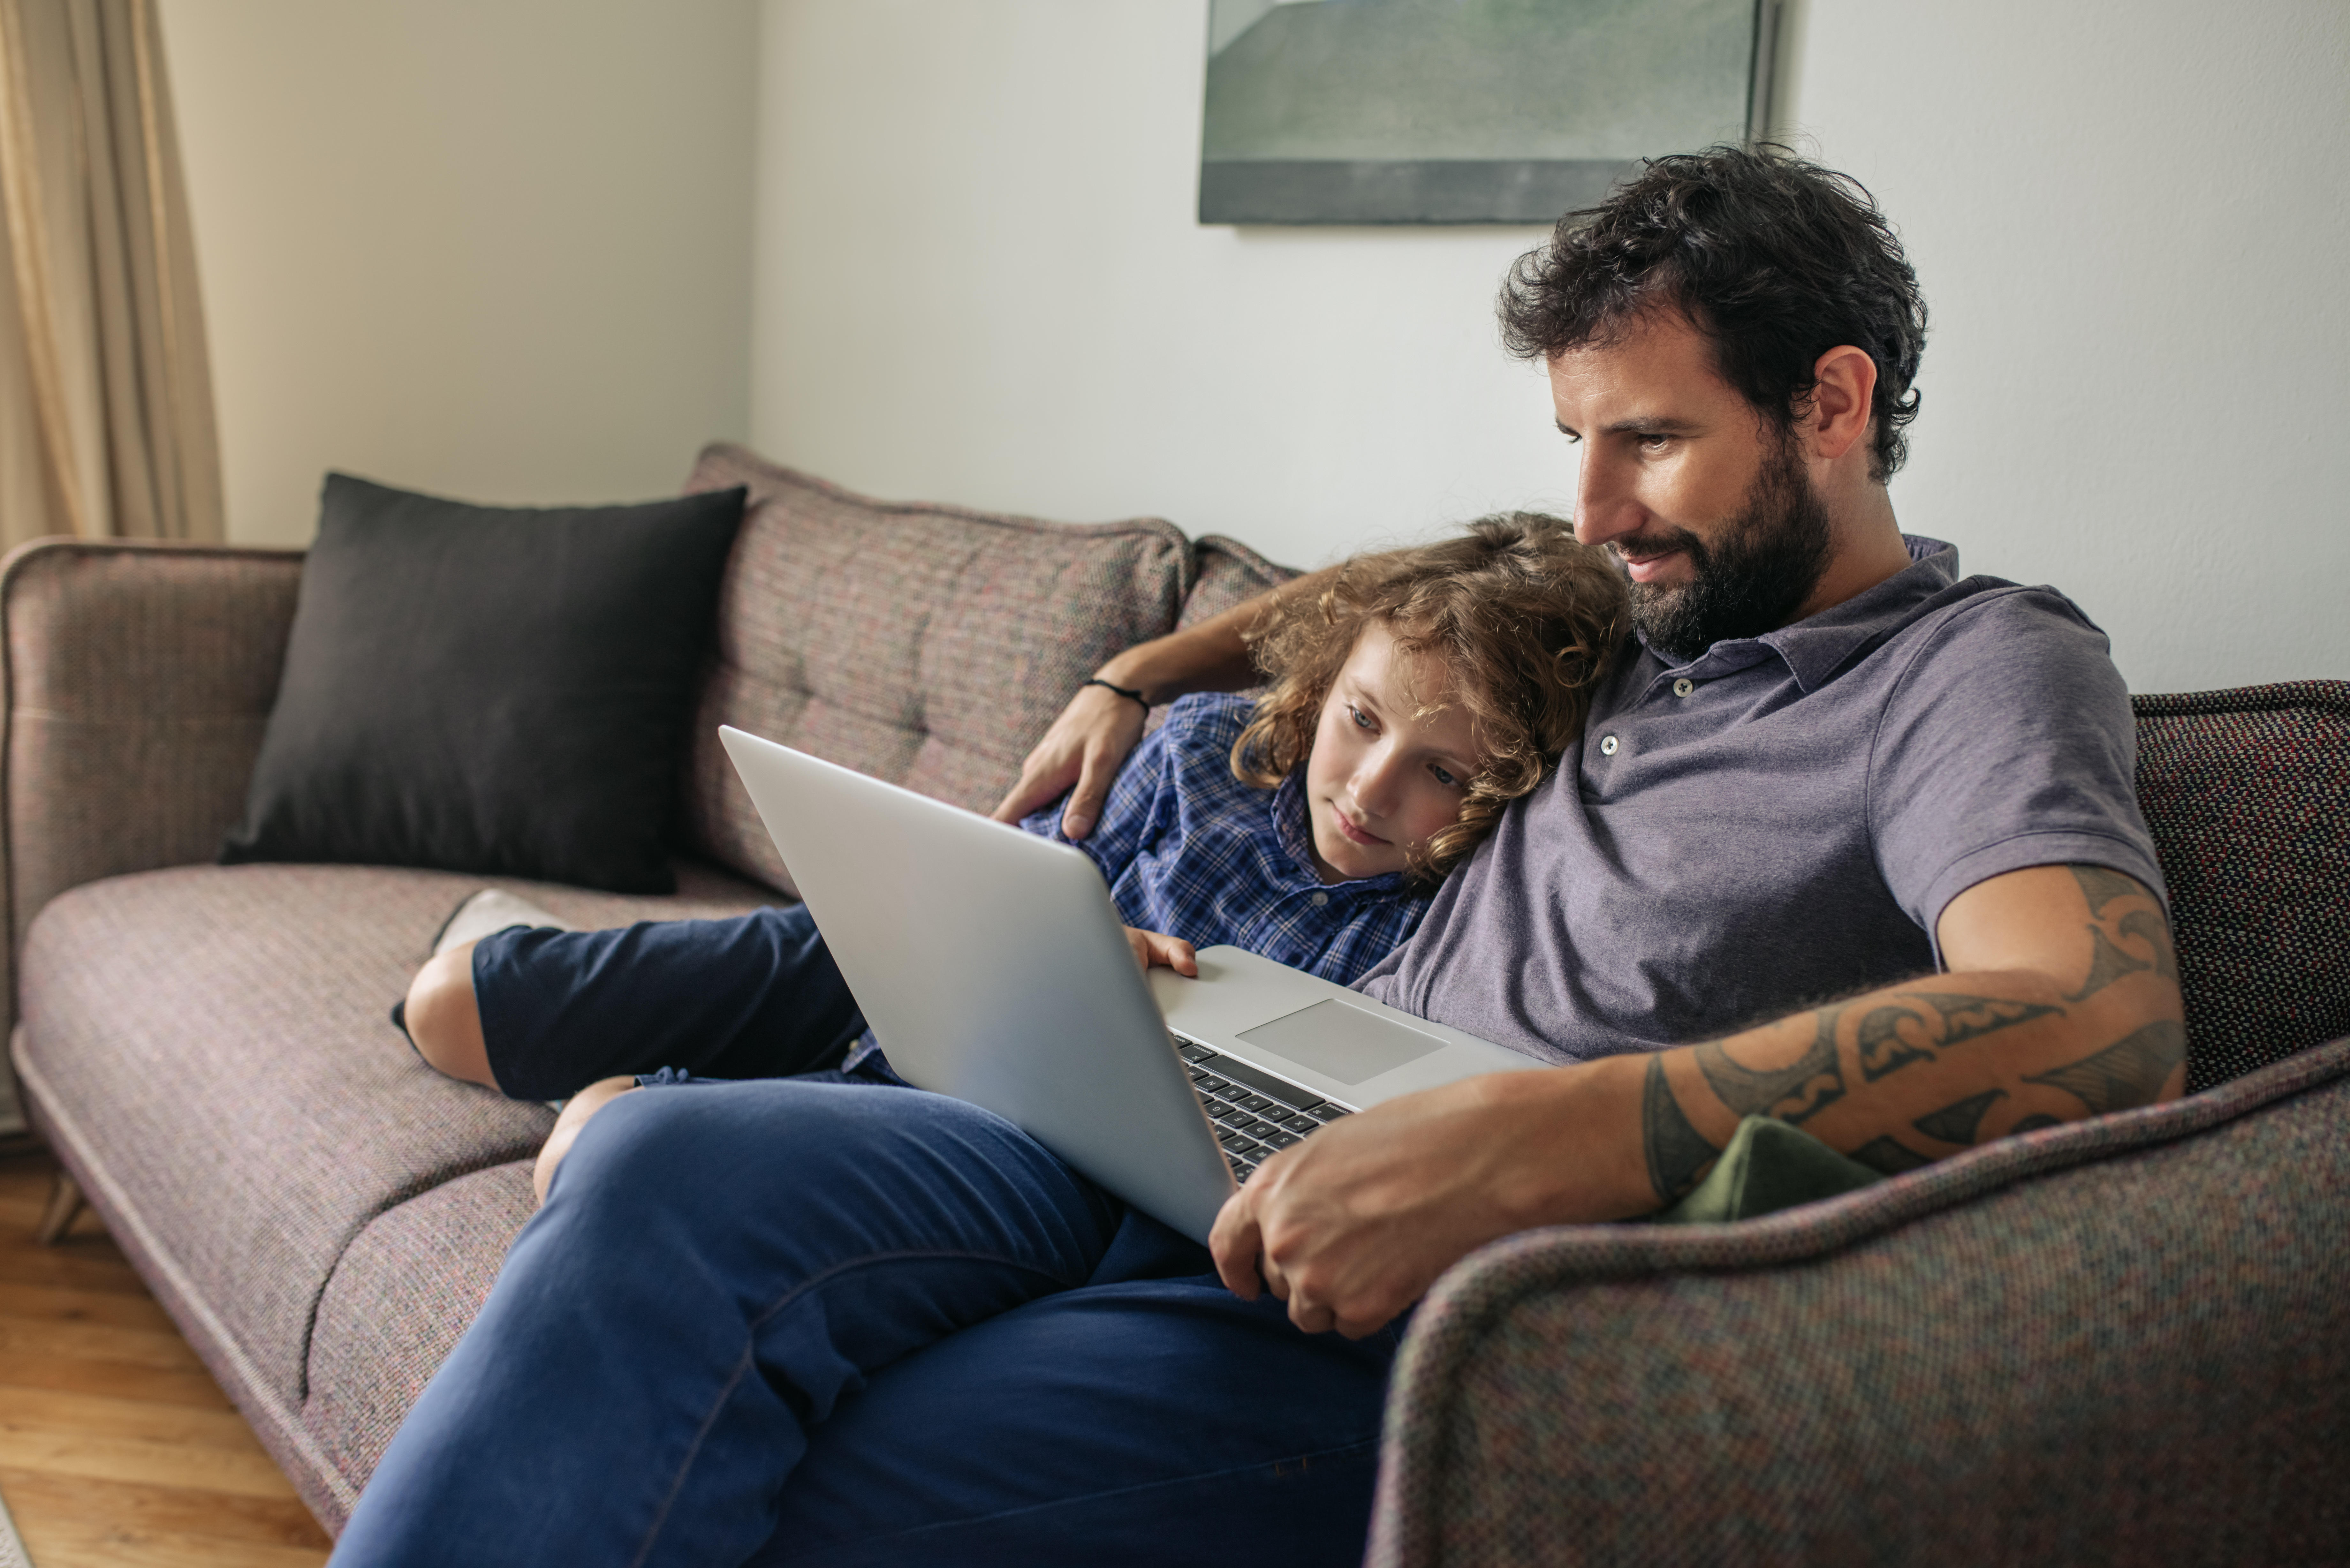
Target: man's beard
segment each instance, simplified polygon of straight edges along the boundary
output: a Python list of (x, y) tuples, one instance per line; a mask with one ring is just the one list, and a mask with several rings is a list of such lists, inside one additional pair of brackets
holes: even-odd
[(1694, 575), (1688, 583), (1665, 586), (1635, 582), (1630, 587), (1631, 620), (1652, 649), (1679, 663), (1693, 659), (1716, 642), (1756, 637), (1786, 624), (1815, 588), (1829, 562), (1831, 536), (1828, 515), (1811, 487), (1793, 441), (1783, 441), (1749, 491), (1743, 511), (1710, 547), (1684, 528), (1614, 542), (1618, 549), (1630, 543), (1636, 556), (1654, 553), (1654, 546), (1684, 550)]

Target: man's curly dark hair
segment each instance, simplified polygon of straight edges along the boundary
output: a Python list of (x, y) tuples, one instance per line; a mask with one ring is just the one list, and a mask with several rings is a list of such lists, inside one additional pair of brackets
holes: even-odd
[(1908, 455), (1902, 430), (1917, 416), (1919, 399), (1913, 386), (1926, 337), (1928, 312), (1901, 245), (1868, 192), (1850, 177), (1821, 168), (1780, 146), (1764, 143), (1657, 158), (1597, 207), (1567, 213), (1546, 244), (1519, 258), (1503, 282), (1499, 306), (1504, 342), (1519, 358), (1548, 359), (1571, 349), (1610, 341), (1652, 307), (1677, 307), (1711, 340), (1721, 377), (1782, 432), (1793, 428), (1815, 387), (1814, 366), (1823, 352), (1844, 344), (1860, 348), (1877, 365), (1871, 477), (1882, 484)]

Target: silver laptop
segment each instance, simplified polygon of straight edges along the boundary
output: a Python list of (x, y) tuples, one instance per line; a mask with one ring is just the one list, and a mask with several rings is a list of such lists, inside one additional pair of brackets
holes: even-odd
[(1198, 980), (1136, 966), (1103, 877), (1081, 852), (727, 727), (720, 735), (829, 950), (897, 1073), (917, 1086), (964, 1099), (1006, 1117), (1104, 1188), (1193, 1239), (1205, 1241), (1220, 1206), (1261, 1161), (1337, 1117), (1391, 1097), (1476, 1074), (1538, 1067), (1525, 1055), (1390, 1008), (1351, 991), (1227, 945), (1201, 950)]

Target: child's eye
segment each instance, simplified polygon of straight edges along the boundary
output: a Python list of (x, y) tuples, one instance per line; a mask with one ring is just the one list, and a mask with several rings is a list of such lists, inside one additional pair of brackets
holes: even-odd
[(1448, 788), (1459, 787), (1460, 782), (1454, 774), (1441, 765), (1430, 763), (1430, 772), (1439, 783)]
[(1367, 730), (1374, 727), (1372, 721), (1355, 705), (1347, 703), (1347, 711), (1353, 722), (1357, 727)]

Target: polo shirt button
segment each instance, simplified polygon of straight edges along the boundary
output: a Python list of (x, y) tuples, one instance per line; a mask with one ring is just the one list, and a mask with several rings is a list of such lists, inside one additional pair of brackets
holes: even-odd
[(1326, 892), (1316, 890), (1311, 896), (1311, 903), (1317, 908), (1326, 906), (1330, 900)]
[(1686, 677), (1675, 680), (1672, 688), (1673, 694), (1679, 698), (1687, 698), (1695, 689), (1695, 682), (1690, 679)]
[(1619, 742), (1617, 735), (1609, 734), (1603, 737), (1598, 744), (1602, 755), (1612, 756), (1618, 751)]

